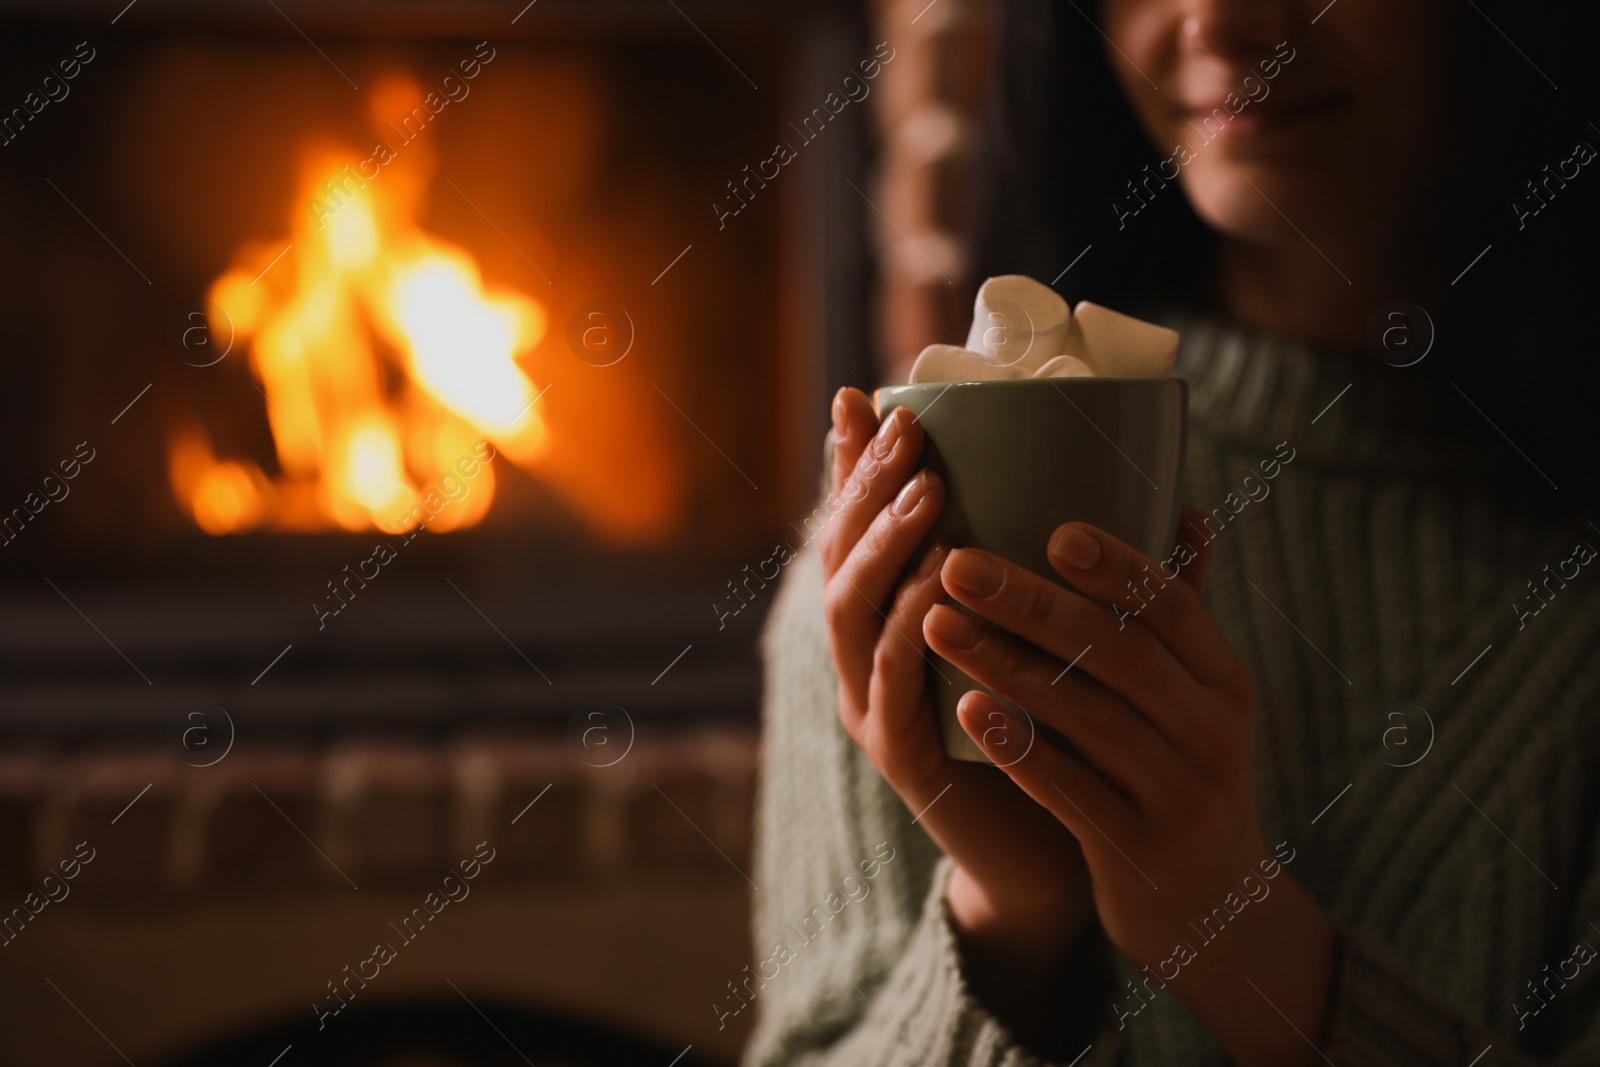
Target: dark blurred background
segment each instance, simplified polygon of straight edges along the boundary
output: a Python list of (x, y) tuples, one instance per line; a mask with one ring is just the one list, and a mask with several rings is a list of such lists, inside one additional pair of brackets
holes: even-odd
[(832, 389), (894, 376), (926, 341), (960, 337), (970, 301), (970, 173), (991, 26), (977, 0), (849, 3), (546, 0), (498, 2), (42, 0), (0, 4), (0, 445), (0, 1001), (0, 1064), (572, 1064), (733, 1062), (754, 1012), (720, 1027), (713, 1005), (754, 958), (747, 937), (760, 675), (755, 642), (781, 567), (775, 547), (804, 543)]

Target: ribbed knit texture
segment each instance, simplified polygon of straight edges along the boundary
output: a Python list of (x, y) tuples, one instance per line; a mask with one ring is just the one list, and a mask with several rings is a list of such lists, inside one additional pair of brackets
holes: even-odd
[[(1600, 1063), (1600, 959), (1587, 965), (1520, 1028), (1513, 1006), (1538, 1007), (1528, 985), (1558, 970), (1580, 940), (1600, 949), (1600, 778), (1600, 559), (1586, 566), (1521, 628), (1512, 604), (1536, 605), (1525, 583), (1570, 557), (1579, 540), (1600, 548), (1600, 530), (1580, 521), (1549, 528), (1494, 500), (1474, 471), (1537, 482), (1542, 479), (1452, 387), (1431, 385), (1416, 371), (1279, 344), (1200, 322), (1174, 322), (1185, 334), (1176, 373), (1191, 380), (1191, 416), (1183, 500), (1219, 517), (1205, 600), (1255, 678), (1260, 818), (1268, 842), (1289, 841), (1298, 853), (1288, 873), (1320, 903), (1340, 931), (1338, 970), (1326, 1033), (1311, 1036), (1328, 1063), (1385, 1067)], [(1036, 1062), (967, 990), (942, 897), (947, 862), (836, 721), (836, 687), (823, 626), (821, 564), (809, 548), (791, 565), (764, 635), (767, 676), (755, 928), (760, 955), (785, 942), (796, 955), (756, 992), (750, 1008), (761, 1013), (746, 1064), (996, 1065)], [(1169, 992), (1117, 1029), (1106, 1001), (1062, 1006), (1108, 1022), (1078, 1065), (1119, 1063), (1136, 1067), (1226, 1063), (1211, 1037)], [(808, 942), (787, 926), (811, 912), (886, 841), (897, 857)], [(1259, 465), (1284, 441), (1295, 455), (1267, 482)], [(1260, 1026), (1287, 1025), (1263, 1003)]]

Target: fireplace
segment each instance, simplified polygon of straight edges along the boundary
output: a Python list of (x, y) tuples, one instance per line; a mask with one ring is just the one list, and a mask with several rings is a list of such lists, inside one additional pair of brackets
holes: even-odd
[[(7, 30), (7, 61), (41, 77), (18, 83), (0, 173), (8, 204), (4, 332), (16, 400), (6, 424), (0, 536), (17, 602), (48, 617), (19, 630), (0, 729), (12, 734), (152, 726), (157, 687), (244, 713), (266, 731), (350, 720), (429, 724), (458, 715), (526, 717), (570, 702), (572, 691), (654, 707), (662, 689), (636, 688), (706, 633), (682, 673), (716, 669), (718, 604), (748, 561), (764, 558), (813, 491), (826, 389), (865, 367), (861, 299), (840, 297), (865, 260), (850, 227), (864, 209), (844, 179), (860, 171), (860, 123), (850, 114), (732, 219), (720, 207), (763, 157), (789, 103), (853, 62), (854, 21), (843, 11), (815, 20), (777, 4), (725, 11), (545, 2), (517, 13), (510, 6), (211, 5), (128, 11), (117, 20), (26, 21)], [(747, 713), (752, 681), (730, 676), (704, 713)], [(448, 697), (475, 678), (470, 708)]]
[[(0, 891), (20, 898), (82, 839), (99, 850), (73, 892), (11, 944), (7, 1000), (39, 1009), (0, 1049), (0, 1063), (70, 1047), (74, 1062), (119, 1062), (98, 1029), (143, 1063), (299, 1043), (307, 1004), (359, 946), (325, 946), (396, 912), (483, 839), (501, 851), (457, 937), (416, 952), (351, 1033), (388, 1032), (407, 1017), (435, 1036), (482, 1006), (502, 1029), (580, 1063), (697, 1045), (683, 1063), (730, 1058), (739, 1035), (715, 1033), (699, 1006), (748, 960), (743, 931), (759, 673), (753, 643), (773, 588), (749, 577), (811, 508), (830, 389), (869, 381), (864, 109), (843, 110), (774, 177), (752, 177), (792, 117), (806, 115), (873, 51), (853, 4), (294, 2), (136, 3), (7, 6), (0, 20), (0, 349), (6, 354), (8, 417), (0, 423), (0, 583)], [(231, 951), (272, 957), (251, 976), (217, 977)], [(514, 968), (493, 953), (510, 928), (525, 955)], [(67, 1033), (70, 1002), (97, 1026)], [(187, 1020), (161, 1004), (204, 999)]]

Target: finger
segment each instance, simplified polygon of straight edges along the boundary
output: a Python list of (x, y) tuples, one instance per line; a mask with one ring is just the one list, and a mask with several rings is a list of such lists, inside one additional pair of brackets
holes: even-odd
[(937, 723), (927, 701), (927, 646), (919, 622), (931, 607), (945, 596), (937, 574), (949, 547), (941, 544), (930, 549), (915, 573), (901, 584), (875, 646), (869, 692), (869, 716), (863, 733), (870, 752), (877, 752), (879, 768), (897, 789), (912, 795), (920, 795), (939, 773), (946, 759)]
[(843, 579), (858, 595), (853, 602), (866, 605), (881, 621), (904, 571), (941, 512), (945, 501), (944, 483), (934, 471), (923, 469), (906, 481), (891, 501), (879, 511), (836, 570), (833, 581)]
[(889, 415), (861, 451), (853, 470), (845, 480), (830, 507), (838, 505), (826, 522), (820, 545), (825, 572), (831, 574), (843, 561), (877, 515), (898, 492), (915, 468), (922, 449), (922, 430), (910, 411), (900, 407)]
[(833, 492), (839, 492), (849, 474), (853, 471), (863, 451), (877, 429), (878, 421), (869, 398), (859, 389), (846, 387), (839, 390), (832, 403), (833, 435), (833, 463), (830, 486)]
[(1195, 554), (1195, 558), (1186, 566), (1180, 567), (1180, 574), (1183, 580), (1189, 583), (1197, 595), (1203, 595), (1212, 554), (1211, 518), (1199, 509), (1184, 506), (1180, 511), (1179, 527), (1173, 554), (1174, 558), (1181, 554), (1183, 546)]
[(1139, 625), (1122, 625), (1107, 607), (984, 551), (958, 548), (949, 555), (941, 572), (944, 585), (955, 599), (995, 625), (1017, 635), (1093, 677), (1129, 701), (1182, 752), (1202, 752), (1209, 721), (1193, 713), (1193, 701), (1182, 698), (1198, 689), (1194, 679), (1152, 633)]
[(889, 505), (883, 508), (826, 584), (824, 607), (837, 668), (844, 677), (866, 680), (875, 648), (884, 625), (886, 608), (904, 569), (944, 505), (943, 483), (933, 472), (924, 470), (907, 482)]
[(1074, 522), (1058, 527), (1047, 544), (1051, 565), (1077, 590), (1110, 606), (1120, 632), (1130, 632), (1136, 622), (1155, 637), (1191, 676), (1205, 684), (1221, 687), (1233, 680), (1239, 661), (1215, 620), (1202, 603), (1198, 587), (1182, 577), (1184, 569), (1203, 558), (1182, 542), (1170, 561), (1155, 562), (1095, 526)]
[(953, 606), (940, 604), (929, 611), (923, 625), (932, 650), (994, 692), (1014, 702), (1035, 719), (1066, 737), (1096, 769), (1110, 778), (1146, 812), (1154, 810), (1165, 787), (1186, 771), (1178, 754), (1164, 737), (1124, 699), (1082, 672), (1073, 671), (1021, 641), (970, 618)]
[(997, 717), (1011, 720), (1006, 726), (1010, 736), (1024, 735), (1027, 728), (997, 702), (976, 690), (964, 696), (957, 709), (963, 727), (1009, 777), (1039, 804), (1051, 812), (1078, 840), (1092, 868), (1121, 861), (1143, 875), (1126, 851), (1140, 838), (1140, 818), (1126, 799), (1099, 777), (1086, 762), (1048, 743), (1036, 741), (1021, 759), (1007, 750), (1009, 744), (995, 744), (1000, 735), (993, 731)]
[(843, 493), (846, 481), (880, 426), (871, 403), (860, 390), (846, 387), (836, 392), (831, 408), (833, 428), (830, 434), (831, 468), (829, 475), (829, 491), (824, 501), (803, 522), (807, 539), (816, 539), (825, 574), (830, 574), (848, 550), (848, 545), (838, 547), (832, 522), (844, 505)]

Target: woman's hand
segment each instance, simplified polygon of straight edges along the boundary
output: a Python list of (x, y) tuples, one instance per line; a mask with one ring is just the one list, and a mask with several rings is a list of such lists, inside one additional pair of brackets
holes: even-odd
[[(942, 566), (942, 584), (956, 600), (995, 625), (986, 625), (945, 604), (930, 609), (923, 627), (935, 651), (1069, 740), (1075, 753), (1041, 741), (1005, 772), (1070, 830), (1082, 845), (1101, 922), (1112, 941), (1151, 978), (1150, 992), (1169, 984), (1240, 1064), (1289, 1064), (1321, 1060), (1311, 1043), (1320, 1034), (1332, 975), (1333, 929), (1308, 896), (1281, 873), (1278, 859), (1261, 836), (1255, 796), (1252, 680), (1201, 601), (1210, 545), (1174, 553), (1188, 565), (1165, 569), (1097, 528), (1073, 522), (1057, 529), (1049, 544), (1050, 560), (1071, 590), (982, 551), (952, 551)], [(981, 693), (971, 693), (961, 702), (962, 725), (981, 746), (1003, 707)], [(1119, 999), (1119, 1018), (1128, 1026), (1145, 1001), (1125, 992)], [(1186, 510), (1189, 527), (1204, 515)]]
[(825, 608), (831, 650), (839, 681), (838, 710), (844, 728), (905, 802), (911, 814), (956, 864), (945, 894), (966, 955), (968, 978), (986, 1004), (1036, 1050), (1047, 1055), (1056, 1039), (1051, 1026), (1064, 1016), (1058, 998), (1068, 959), (1093, 915), (1087, 876), (1077, 841), (1054, 817), (989, 766), (953, 760), (945, 754), (928, 684), (928, 651), (921, 624), (931, 607), (946, 598), (939, 573), (949, 549), (935, 545), (907, 577), (905, 571), (944, 505), (944, 488), (935, 473), (918, 469), (923, 430), (909, 411), (898, 408), (879, 426), (869, 399), (858, 390), (846, 389), (835, 398), (833, 490), (818, 543), (826, 581)]

